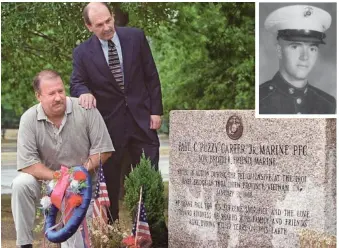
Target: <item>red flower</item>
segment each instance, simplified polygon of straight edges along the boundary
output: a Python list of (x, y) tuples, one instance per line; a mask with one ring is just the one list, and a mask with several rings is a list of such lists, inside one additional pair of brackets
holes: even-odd
[(70, 196), (68, 200), (68, 206), (72, 208), (74, 208), (80, 206), (82, 203), (82, 197), (80, 195), (74, 194)]
[(135, 238), (132, 234), (131, 236), (124, 238), (122, 242), (123, 242), (123, 244), (130, 248), (135, 248)]
[(55, 171), (53, 174), (53, 179), (57, 179), (61, 178), (61, 172), (59, 171)]
[(73, 176), (75, 180), (81, 181), (85, 181), (86, 179), (86, 174), (84, 172), (80, 171), (75, 171)]

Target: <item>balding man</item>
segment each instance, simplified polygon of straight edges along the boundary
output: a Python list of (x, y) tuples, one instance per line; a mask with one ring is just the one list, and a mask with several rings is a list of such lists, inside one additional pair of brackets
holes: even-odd
[[(102, 161), (106, 161), (114, 149), (103, 119), (97, 109), (86, 110), (79, 106), (77, 98), (66, 97), (64, 85), (60, 75), (55, 70), (45, 70), (37, 74), (33, 82), (34, 91), (39, 104), (33, 106), (22, 115), (18, 132), (17, 149), (17, 167), (19, 174), (12, 182), (12, 208), (17, 238), (16, 242), (19, 247), (30, 248), (33, 242), (33, 232), (36, 208), (41, 198), (41, 180), (52, 180), (54, 171), (59, 170), (62, 164), (69, 167), (83, 164), (90, 172), (99, 165), (99, 159), (100, 153)], [(74, 237), (63, 243), (61, 247), (83, 248), (81, 235), (78, 231)]]
[(106, 163), (110, 166), (104, 166), (104, 172), (106, 179), (108, 193), (111, 203), (110, 212), (113, 220), (118, 219), (120, 180), (123, 155), (128, 154), (133, 165), (137, 164), (143, 151), (151, 160), (156, 169), (158, 168), (159, 152), (159, 141), (156, 130), (161, 126), (161, 116), (163, 112), (161, 89), (158, 73), (152, 56), (150, 48), (143, 31), (136, 28), (118, 27), (114, 26), (114, 17), (108, 5), (96, 2), (87, 4), (83, 12), (86, 27), (94, 35), (74, 49), (73, 57), (73, 71), (71, 79), (71, 95), (79, 98), (79, 103), (85, 108), (97, 107), (104, 119), (116, 151)]
[(313, 6), (305, 5), (292, 5), (275, 10), (266, 18), (265, 25), (265, 29), (273, 34), (277, 37), (276, 49), (279, 61), (279, 70), (272, 79), (260, 85), (259, 92), (260, 97), (259, 104), (259, 114), (334, 114), (336, 109), (336, 101), (334, 97), (315, 87), (309, 84), (307, 78), (314, 66), (318, 58), (320, 45), (325, 44), (324, 40), (326, 36), (325, 31), (331, 26), (331, 18), (330, 14), (322, 9)]

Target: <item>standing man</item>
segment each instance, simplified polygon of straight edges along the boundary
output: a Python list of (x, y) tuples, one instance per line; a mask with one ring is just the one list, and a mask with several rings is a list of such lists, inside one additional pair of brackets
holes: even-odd
[(326, 36), (324, 32), (331, 26), (331, 17), (329, 13), (317, 7), (304, 5), (293, 5), (280, 8), (272, 12), (267, 18), (265, 22), (265, 29), (269, 32), (273, 33), (277, 38), (276, 49), (279, 61), (279, 70), (272, 79), (260, 85), (259, 92), (259, 114), (334, 114), (336, 109), (336, 101), (334, 97), (315, 87), (309, 84), (307, 78), (315, 64), (319, 55), (319, 49), (321, 44), (325, 44), (324, 40)]
[[(11, 205), (16, 231), (17, 239), (16, 243), (21, 247), (28, 248), (32, 247), (36, 205), (41, 199), (41, 180), (54, 180), (54, 171), (59, 170), (62, 164), (69, 167), (83, 164), (91, 173), (99, 164), (100, 153), (103, 162), (107, 160), (114, 149), (104, 122), (97, 109), (86, 110), (78, 105), (78, 99), (66, 97), (64, 85), (59, 74), (53, 70), (45, 70), (37, 74), (33, 82), (33, 86), (36, 97), (40, 103), (27, 110), (21, 117), (17, 143), (17, 168), (19, 172), (18, 176), (13, 180)], [(61, 247), (83, 248), (81, 233), (77, 231), (69, 240), (63, 243)]]
[(71, 79), (71, 95), (79, 98), (79, 103), (85, 108), (97, 107), (104, 119), (115, 148), (117, 152), (105, 163), (104, 170), (111, 205), (110, 209), (113, 220), (118, 219), (119, 208), (118, 204), (123, 155), (127, 150), (133, 165), (137, 164), (143, 151), (151, 160), (153, 165), (158, 169), (159, 153), (159, 141), (156, 130), (161, 126), (161, 116), (163, 112), (161, 90), (159, 78), (149, 45), (142, 30), (136, 28), (114, 27), (114, 17), (107, 3), (94, 2), (87, 5), (83, 12), (84, 21), (86, 26), (94, 35), (75, 49), (73, 53), (73, 71)]

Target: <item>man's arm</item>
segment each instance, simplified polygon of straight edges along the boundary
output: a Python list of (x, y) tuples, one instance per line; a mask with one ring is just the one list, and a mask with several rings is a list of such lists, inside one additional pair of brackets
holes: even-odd
[[(42, 163), (38, 163), (33, 165), (32, 165), (22, 169), (21, 172), (24, 172), (30, 174), (39, 180), (52, 180), (54, 175), (54, 171), (50, 169), (43, 164)], [(94, 155), (90, 155), (87, 161), (84, 165), (85, 168), (89, 171), (93, 170), (99, 166), (100, 162), (100, 158), (99, 154), (92, 154)], [(101, 162), (103, 165), (110, 156), (111, 156), (112, 152), (103, 152), (105, 153), (101, 153)]]
[[(50, 180), (54, 179), (54, 171), (50, 169), (43, 164), (42, 163), (38, 163), (21, 169), (21, 172), (27, 173), (32, 175), (33, 176), (38, 180)], [(84, 165), (85, 168), (89, 171), (93, 170), (98, 167), (100, 163), (100, 159), (99, 154), (94, 154), (90, 156), (89, 157), (87, 161)], [(110, 152), (104, 152), (106, 153), (101, 153), (101, 161), (103, 165), (109, 157), (110, 157), (112, 153)]]
[(93, 107), (95, 108), (96, 106), (96, 100), (95, 98), (89, 89), (87, 85), (88, 78), (87, 73), (82, 63), (82, 60), (78, 50), (79, 50), (79, 46), (78, 48), (74, 49), (73, 56), (73, 69), (71, 77), (70, 88), (70, 92), (71, 96), (75, 97), (79, 97), (79, 103), (83, 108), (90, 109)]
[(33, 176), (38, 180), (51, 180), (53, 179), (54, 171), (50, 169), (43, 164), (42, 163), (38, 163), (21, 169), (21, 172), (27, 173), (32, 175)]
[(48, 180), (53, 179), (53, 170), (49, 169), (46, 165), (42, 163), (38, 149), (38, 145), (36, 135), (37, 130), (36, 123), (36, 109), (33, 108), (28, 110), (21, 116), (17, 140), (17, 170), (23, 172), (30, 174), (39, 180)]
[(159, 77), (155, 63), (147, 40), (144, 33), (142, 31), (142, 37), (141, 41), (142, 45), (141, 47), (142, 51), (142, 57), (145, 79), (145, 80), (151, 101), (150, 129), (159, 129), (161, 126), (161, 116), (163, 113), (162, 97)]
[(100, 154), (101, 156), (101, 162), (103, 165), (112, 154), (112, 152), (103, 152), (105, 153), (97, 154), (90, 155), (87, 161), (84, 165), (85, 168), (89, 171), (93, 170), (99, 166), (100, 162)]
[(145, 77), (145, 83), (147, 87), (151, 101), (151, 115), (155, 115), (160, 116), (163, 114), (163, 110), (162, 99), (161, 88), (160, 81), (157, 69), (152, 55), (151, 50), (145, 35), (143, 31), (141, 34), (141, 52), (143, 69)]
[(97, 109), (86, 110), (85, 112), (87, 116), (88, 133), (91, 146), (89, 152), (90, 156), (89, 157), (87, 162), (86, 160), (85, 166), (89, 171), (92, 170), (98, 166), (100, 162), (99, 154), (101, 154), (101, 158), (102, 164), (109, 158), (114, 150), (113, 144), (105, 123), (101, 115)]

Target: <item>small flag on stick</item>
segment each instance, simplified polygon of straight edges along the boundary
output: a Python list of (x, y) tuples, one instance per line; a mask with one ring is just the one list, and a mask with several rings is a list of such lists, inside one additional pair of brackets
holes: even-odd
[(109, 201), (107, 189), (101, 161), (101, 157), (100, 159), (100, 166), (97, 178), (97, 182), (95, 191), (94, 200), (95, 198), (93, 209), (93, 219), (97, 220), (99, 219), (105, 224), (107, 224), (108, 220), (108, 218), (107, 211), (110, 205), (110, 201)]
[(152, 242), (151, 235), (149, 227), (147, 220), (146, 210), (142, 199), (142, 188), (141, 186), (140, 192), (140, 196), (138, 206), (138, 210), (133, 224), (132, 233), (128, 238), (125, 238), (123, 242), (129, 247), (138, 248), (147, 248), (151, 246)]

